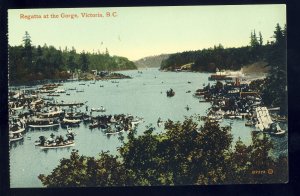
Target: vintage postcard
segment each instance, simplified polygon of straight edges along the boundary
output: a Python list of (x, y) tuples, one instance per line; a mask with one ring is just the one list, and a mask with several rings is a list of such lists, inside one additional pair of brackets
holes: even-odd
[(8, 9), (9, 79), (8, 83), (10, 183), (10, 188), (47, 187), (91, 187), (187, 185), (253, 184), (288, 183), (288, 135), (286, 38), (287, 40), (286, 8), (284, 4), (263, 5), (128, 7), (113, 7), (58, 9)]

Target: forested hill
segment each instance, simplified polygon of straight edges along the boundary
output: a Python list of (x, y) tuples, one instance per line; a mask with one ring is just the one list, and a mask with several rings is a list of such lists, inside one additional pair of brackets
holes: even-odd
[(31, 39), (27, 31), (23, 39), (23, 44), (18, 46), (9, 46), (9, 78), (10, 84), (20, 84), (37, 80), (52, 79), (66, 79), (70, 77), (71, 73), (78, 72), (90, 72), (91, 70), (106, 71), (111, 71), (133, 69), (137, 69), (136, 65), (131, 61), (124, 57), (115, 56), (111, 56), (106, 48), (106, 53), (99, 53), (101, 52), (94, 53), (84, 52), (78, 53), (75, 48), (56, 49), (55, 47), (46, 45), (42, 46), (35, 46), (31, 45)]
[(167, 59), (163, 60), (161, 64), (161, 69), (165, 70), (169, 70), (182, 69), (187, 67), (183, 65), (191, 64), (188, 68), (194, 71), (215, 72), (216, 68), (221, 69), (239, 70), (241, 67), (261, 61), (265, 61), (272, 53), (272, 47), (275, 42), (268, 42), (265, 44), (263, 44), (263, 38), (260, 32), (258, 37), (255, 32), (251, 32), (250, 38), (250, 42), (249, 46), (247, 46), (236, 48), (225, 48), (220, 44), (211, 48), (194, 51), (188, 51), (174, 54), (170, 55)]
[(166, 70), (173, 70), (182, 68), (187, 64), (191, 64), (190, 69), (194, 71), (215, 72), (216, 68), (221, 69), (239, 70), (242, 67), (246, 65), (252, 64), (259, 61), (264, 61), (269, 52), (270, 44), (265, 45), (259, 45), (254, 48), (250, 46), (243, 47), (237, 48), (225, 48), (221, 45), (212, 48), (195, 51), (188, 51), (174, 54), (170, 55), (168, 59), (163, 60), (161, 64), (161, 69)]
[(159, 67), (161, 66), (161, 62), (166, 59), (171, 55), (169, 54), (160, 54), (162, 55), (158, 55), (145, 57), (136, 61), (134, 61), (134, 62), (138, 68), (144, 68)]

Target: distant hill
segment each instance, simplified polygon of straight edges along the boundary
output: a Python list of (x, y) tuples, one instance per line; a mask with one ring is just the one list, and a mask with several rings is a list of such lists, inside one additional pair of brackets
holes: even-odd
[(150, 56), (142, 58), (136, 61), (134, 61), (135, 65), (139, 68), (144, 68), (159, 67), (161, 66), (161, 62), (166, 59), (169, 58), (170, 54), (162, 54), (160, 55)]

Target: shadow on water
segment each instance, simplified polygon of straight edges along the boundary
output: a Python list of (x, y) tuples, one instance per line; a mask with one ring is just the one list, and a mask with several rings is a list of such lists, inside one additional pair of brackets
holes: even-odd
[(10, 142), (10, 149), (13, 149), (18, 147), (19, 146), (24, 144), (24, 138), (18, 141), (16, 141)]
[[(40, 149), (40, 151), (46, 154), (48, 154), (48, 151), (52, 151), (59, 152), (63, 151), (70, 152), (73, 150), (71, 149), (75, 146), (71, 146), (69, 147), (60, 148), (50, 149)], [(40, 147), (35, 147), (38, 148)]]

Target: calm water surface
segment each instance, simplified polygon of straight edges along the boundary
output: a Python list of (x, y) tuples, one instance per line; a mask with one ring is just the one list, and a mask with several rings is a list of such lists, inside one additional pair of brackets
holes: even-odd
[[(112, 81), (97, 81), (94, 85), (89, 81), (84, 85), (79, 85), (80, 82), (68, 82), (59, 88), (67, 89), (75, 87), (80, 90), (84, 90), (84, 92), (68, 91), (71, 95), (67, 96), (63, 94), (55, 100), (68, 102), (72, 101), (83, 102), (87, 102), (89, 109), (93, 107), (96, 108), (103, 106), (108, 110), (103, 113), (93, 113), (93, 115), (108, 114), (130, 114), (144, 118), (144, 122), (138, 125), (137, 133), (142, 134), (146, 126), (151, 124), (156, 128), (155, 132), (163, 132), (162, 128), (156, 127), (156, 122), (159, 117), (163, 120), (171, 119), (175, 121), (179, 120), (183, 120), (185, 116), (190, 116), (196, 114), (205, 115), (210, 103), (199, 103), (199, 100), (192, 96), (196, 89), (202, 88), (204, 83), (207, 84), (209, 74), (201, 73), (179, 72), (161, 72), (156, 69), (148, 69), (139, 74), (137, 70), (131, 71), (125, 71), (119, 72), (134, 77), (130, 79), (114, 80), (120, 83), (112, 83)], [(63, 158), (68, 158), (72, 149), (78, 149), (80, 154), (91, 156), (96, 156), (102, 151), (109, 151), (113, 154), (117, 154), (117, 149), (121, 144), (117, 135), (108, 137), (101, 131), (97, 129), (91, 130), (82, 123), (79, 127), (73, 129), (76, 134), (75, 141), (76, 145), (70, 148), (43, 150), (34, 146), (34, 142), (39, 136), (43, 135), (49, 137), (51, 133), (58, 135), (65, 135), (67, 130), (63, 129), (42, 131), (37, 129), (28, 131), (25, 136), (23, 141), (12, 143), (10, 147), (10, 181), (11, 187), (42, 187), (42, 182), (36, 177), (40, 174), (50, 174), (53, 169), (59, 164), (59, 160)], [(245, 121), (241, 120), (223, 120), (222, 125), (229, 125), (232, 121), (232, 133), (235, 141), (240, 137), (247, 145), (251, 144), (251, 134), (254, 128), (244, 127)], [(287, 153), (287, 136), (280, 138), (273, 138), (276, 144), (274, 154), (283, 153)], [(166, 97), (166, 91), (172, 88), (176, 93), (174, 97), (170, 98)], [(188, 111), (184, 108), (188, 105), (192, 108)], [(85, 112), (85, 106), (78, 109)], [(189, 89), (192, 93), (186, 93)], [(127, 134), (123, 133), (124, 137)]]

